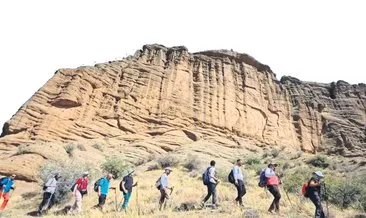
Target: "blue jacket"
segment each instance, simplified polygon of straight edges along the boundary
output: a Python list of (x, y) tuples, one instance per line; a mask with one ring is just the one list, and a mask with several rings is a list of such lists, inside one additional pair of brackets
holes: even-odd
[(7, 193), (11, 190), (9, 189), (13, 189), (14, 181), (10, 178), (6, 177), (8, 178), (6, 178), (1, 181), (1, 185), (0, 185), (4, 193)]
[(99, 185), (100, 185), (101, 194), (105, 195), (109, 194), (108, 193), (110, 182), (105, 176), (102, 180), (101, 178)]

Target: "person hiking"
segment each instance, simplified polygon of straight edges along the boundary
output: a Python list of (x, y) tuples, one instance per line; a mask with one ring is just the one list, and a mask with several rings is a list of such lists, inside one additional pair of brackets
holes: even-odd
[(127, 207), (132, 193), (132, 188), (137, 186), (138, 185), (136, 181), (135, 185), (133, 181), (133, 176), (134, 170), (130, 168), (130, 169), (127, 170), (127, 175), (123, 177), (123, 178), (120, 184), (120, 188), (123, 194), (123, 196), (124, 200), (122, 205), (121, 206), (122, 210), (126, 210)]
[(11, 196), (10, 193), (12, 189), (14, 191), (15, 188), (14, 183), (15, 183), (14, 180), (16, 176), (16, 175), (13, 174), (13, 175), (1, 179), (0, 188), (0, 201), (2, 197), (4, 199), (2, 204), (0, 207), (0, 211), (3, 211), (5, 208)]
[(169, 187), (168, 178), (169, 174), (173, 171), (172, 170), (170, 167), (166, 167), (164, 172), (160, 178), (160, 192), (161, 194), (159, 202), (159, 210), (162, 210), (163, 207), (166, 208), (166, 205), (169, 198), (169, 195), (168, 190), (173, 190), (173, 188)]
[(274, 198), (268, 210), (271, 214), (272, 213), (274, 209), (276, 213), (279, 213), (280, 211), (280, 203), (281, 195), (279, 189), (280, 181), (278, 173), (275, 170), (278, 164), (270, 163), (266, 169), (265, 172), (265, 176), (267, 179), (267, 188)]
[(238, 195), (236, 199), (235, 199), (239, 206), (243, 206), (243, 202), (242, 199), (245, 194), (246, 194), (246, 189), (244, 183), (244, 178), (243, 174), (241, 170), (242, 163), (241, 159), (238, 159), (233, 169), (233, 176), (235, 181), (234, 183), (237, 189)]
[(106, 198), (109, 190), (110, 182), (113, 176), (111, 175), (113, 174), (107, 174), (107, 176), (100, 179), (98, 187), (98, 204), (95, 206), (97, 207), (101, 210), (103, 210), (103, 207), (106, 201)]
[(314, 171), (312, 178), (309, 180), (308, 185), (306, 189), (306, 194), (310, 199), (313, 203), (315, 207), (315, 218), (324, 218), (325, 216), (321, 202), (321, 181), (324, 177), (323, 173), (319, 171), (315, 172)]
[(40, 205), (38, 210), (38, 214), (41, 215), (43, 212), (48, 210), (54, 205), (55, 201), (55, 192), (57, 185), (58, 180), (62, 177), (61, 176), (60, 173), (56, 173), (52, 178), (50, 178), (44, 186), (43, 188), (44, 192), (43, 195), (43, 199)]
[(73, 195), (75, 198), (74, 204), (73, 205), (70, 210), (69, 213), (78, 213), (82, 211), (82, 199), (85, 194), (87, 194), (89, 172), (84, 172), (82, 176), (83, 177), (78, 178), (72, 188)]
[(210, 167), (208, 168), (207, 169), (205, 173), (207, 174), (208, 178), (207, 188), (208, 192), (206, 196), (202, 201), (201, 203), (201, 207), (205, 207), (204, 206), (206, 202), (211, 196), (212, 194), (212, 208), (215, 209), (216, 209), (216, 186), (219, 181), (219, 180), (216, 176), (216, 171), (215, 167), (216, 163), (213, 159), (210, 163)]

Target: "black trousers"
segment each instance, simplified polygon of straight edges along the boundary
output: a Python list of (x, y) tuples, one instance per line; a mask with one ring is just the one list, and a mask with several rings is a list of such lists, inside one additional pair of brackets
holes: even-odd
[(212, 195), (212, 204), (215, 205), (216, 205), (216, 185), (217, 184), (213, 183), (210, 182), (207, 186), (208, 193), (204, 199), (203, 200), (204, 204)]
[(279, 212), (279, 210), (281, 195), (279, 189), (277, 185), (268, 185), (267, 188), (272, 195), (273, 195), (274, 199), (271, 204), (269, 210), (270, 211), (276, 210), (274, 211)]
[(238, 195), (236, 199), (235, 200), (241, 205), (243, 205), (242, 199), (243, 197), (246, 193), (246, 189), (243, 181), (242, 180), (238, 180), (238, 184), (235, 184), (235, 185), (237, 189)]
[(321, 202), (321, 198), (319, 193), (317, 192), (311, 192), (313, 193), (309, 193), (308, 195), (311, 201), (312, 201), (316, 208), (315, 209), (315, 218), (325, 218), (325, 216)]
[(106, 201), (106, 195), (102, 194), (101, 194), (98, 199), (98, 205), (97, 205), (100, 209), (103, 208), (104, 205)]
[(45, 210), (48, 210), (49, 209), (54, 205), (55, 201), (55, 195), (49, 192), (44, 192), (43, 197), (43, 199), (39, 207), (39, 210), (37, 211), (41, 212)]

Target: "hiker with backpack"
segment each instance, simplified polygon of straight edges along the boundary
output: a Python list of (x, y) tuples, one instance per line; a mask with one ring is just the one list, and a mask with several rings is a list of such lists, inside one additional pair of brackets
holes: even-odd
[(75, 201), (69, 212), (72, 213), (78, 213), (82, 211), (82, 199), (85, 194), (87, 194), (88, 180), (89, 172), (84, 172), (82, 176), (83, 177), (78, 178), (72, 187), (71, 190), (73, 193), (74, 198), (75, 196)]
[(207, 187), (208, 192), (206, 196), (202, 201), (201, 203), (201, 207), (204, 207), (205, 204), (208, 199), (212, 196), (212, 208), (215, 209), (216, 209), (216, 186), (219, 181), (219, 180), (216, 176), (215, 164), (216, 164), (214, 160), (213, 159), (210, 163), (210, 167), (207, 168), (203, 175), (203, 182)]
[(13, 192), (15, 188), (14, 185), (14, 180), (16, 176), (16, 175), (12, 174), (14, 175), (10, 175), (12, 176), (2, 178), (0, 182), (0, 201), (2, 197), (4, 199), (2, 204), (0, 207), (0, 211), (3, 211), (5, 208), (11, 196), (10, 194), (13, 189)]
[(94, 185), (94, 191), (96, 191), (98, 195), (98, 203), (95, 207), (100, 208), (98, 209), (103, 210), (103, 207), (106, 201), (106, 198), (108, 194), (109, 189), (113, 189), (108, 186), (110, 186), (110, 182), (113, 176), (111, 175), (113, 174), (108, 174), (105, 177), (98, 179)]
[(53, 177), (49, 179), (43, 187), (44, 192), (43, 195), (43, 199), (40, 205), (39, 204), (38, 215), (41, 215), (43, 212), (48, 210), (54, 205), (55, 201), (55, 193), (58, 181), (61, 177), (60, 173), (56, 173)]
[(315, 172), (314, 171), (312, 178), (308, 181), (307, 186), (305, 183), (303, 189), (304, 195), (304, 196), (310, 198), (310, 199), (313, 203), (315, 207), (315, 218), (324, 218), (325, 216), (321, 202), (321, 181), (324, 177), (323, 173), (319, 171)]
[(173, 191), (173, 187), (169, 187), (168, 177), (171, 172), (172, 172), (172, 168), (168, 167), (167, 166), (164, 170), (164, 172), (161, 176), (156, 183), (157, 188), (159, 189), (161, 194), (159, 202), (159, 210), (162, 210), (162, 208), (166, 209), (166, 205), (170, 195), (167, 190), (171, 190), (171, 192)]
[(243, 206), (243, 202), (242, 199), (243, 197), (246, 193), (246, 189), (244, 183), (244, 177), (241, 169), (242, 163), (241, 159), (238, 159), (236, 163), (236, 164), (232, 170), (233, 177), (234, 181), (234, 185), (236, 186), (238, 194), (237, 198), (235, 200), (238, 204), (239, 206)]
[(273, 210), (277, 213), (281, 212), (280, 211), (280, 203), (281, 195), (279, 190), (280, 180), (278, 173), (275, 170), (278, 164), (270, 163), (266, 169), (265, 168), (264, 174), (266, 178), (266, 186), (269, 191), (273, 196), (274, 198), (268, 210), (268, 212), (272, 213), (274, 211)]
[(133, 176), (134, 170), (130, 168), (130, 169), (127, 170), (127, 175), (123, 177), (122, 181), (120, 183), (120, 191), (122, 191), (124, 200), (123, 204), (121, 206), (122, 210), (126, 210), (127, 207), (130, 199), (131, 197), (133, 187), (135, 187), (138, 185), (136, 181), (135, 185), (133, 181)]

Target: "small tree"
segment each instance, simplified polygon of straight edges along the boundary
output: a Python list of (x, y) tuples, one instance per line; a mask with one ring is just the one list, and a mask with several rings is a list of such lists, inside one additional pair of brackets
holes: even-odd
[(101, 166), (101, 170), (102, 169), (104, 173), (110, 173), (112, 174), (114, 179), (116, 179), (123, 176), (124, 173), (128, 166), (125, 163), (122, 159), (117, 156), (114, 155), (114, 156), (107, 157), (105, 161)]
[(167, 154), (163, 156), (162, 156), (157, 159), (157, 163), (162, 167), (160, 168), (170, 167), (174, 167), (178, 165), (179, 161), (176, 157), (175, 157), (171, 155)]
[(55, 203), (64, 203), (69, 200), (68, 195), (71, 187), (74, 183), (76, 179), (82, 176), (83, 172), (91, 170), (86, 165), (74, 162), (63, 162), (49, 161), (41, 168), (40, 173), (40, 177), (43, 183), (39, 185), (44, 186), (50, 178), (54, 177), (55, 173), (60, 173), (61, 177), (58, 183), (55, 194)]
[(196, 170), (200, 169), (201, 162), (198, 158), (198, 156), (190, 154), (188, 154), (184, 164), (183, 166), (190, 171)]

